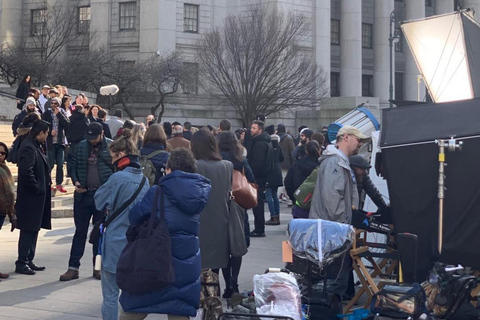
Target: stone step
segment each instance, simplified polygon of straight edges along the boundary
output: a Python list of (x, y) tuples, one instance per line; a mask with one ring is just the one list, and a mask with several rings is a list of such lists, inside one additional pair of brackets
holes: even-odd
[(73, 217), (73, 203), (72, 205), (62, 206), (63, 207), (52, 208), (51, 215), (52, 213), (52, 218), (66, 218)]
[(63, 196), (59, 197), (57, 196), (52, 198), (51, 203), (51, 205), (52, 209), (56, 208), (67, 207), (65, 206), (73, 207), (74, 200), (73, 195), (69, 195), (67, 196)]

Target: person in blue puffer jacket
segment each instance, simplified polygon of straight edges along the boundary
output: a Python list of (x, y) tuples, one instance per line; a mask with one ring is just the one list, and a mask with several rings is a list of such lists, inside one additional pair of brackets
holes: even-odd
[[(189, 316), (194, 317), (199, 305), (201, 281), (200, 283), (201, 260), (198, 233), (200, 222), (200, 214), (207, 204), (211, 192), (210, 180), (196, 173), (196, 163), (192, 154), (188, 149), (181, 148), (172, 151), (168, 160), (166, 171), (167, 175), (159, 180), (159, 186), (152, 186), (146, 195), (130, 212), (129, 216), (131, 224), (139, 224), (148, 219), (150, 215), (156, 189), (160, 186), (164, 187), (165, 201), (165, 219), (171, 236), (172, 260), (175, 271), (176, 278), (174, 283), (165, 289), (145, 294), (133, 294), (123, 291), (120, 297), (120, 301), (122, 308), (119, 319), (123, 320), (144, 319), (150, 313), (167, 314), (169, 319), (188, 319)], [(157, 218), (161, 213), (157, 211)]]
[(161, 151), (150, 158), (156, 170), (155, 179), (155, 184), (157, 184), (161, 177), (165, 176), (165, 166), (167, 162), (169, 155), (167, 151), (167, 142), (166, 135), (162, 126), (158, 124), (154, 124), (149, 126), (145, 134), (143, 141), (143, 147), (141, 148), (140, 155), (143, 156), (148, 156), (154, 152)]

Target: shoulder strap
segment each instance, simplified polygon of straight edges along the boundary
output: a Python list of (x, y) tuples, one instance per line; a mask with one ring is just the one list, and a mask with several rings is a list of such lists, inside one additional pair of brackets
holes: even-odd
[(135, 199), (143, 188), (146, 182), (146, 178), (144, 175), (140, 184), (135, 193), (118, 209), (103, 223), (103, 228), (105, 228), (125, 210)]
[(164, 193), (163, 186), (160, 185), (156, 187), (154, 199), (153, 205), (152, 203), (151, 214), (148, 223), (148, 234), (151, 234), (154, 224), (156, 216), (156, 212), (158, 205), (158, 201), (160, 197), (160, 221), (164, 221), (165, 217), (164, 206)]
[(148, 160), (159, 154), (166, 151), (162, 150), (157, 150), (155, 151), (154, 151), (148, 154), (148, 156), (147, 154), (145, 158)]

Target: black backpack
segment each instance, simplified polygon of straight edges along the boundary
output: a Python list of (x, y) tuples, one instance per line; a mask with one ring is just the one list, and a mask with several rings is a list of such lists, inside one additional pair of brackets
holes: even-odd
[[(154, 204), (153, 202), (150, 218), (139, 225), (133, 225), (129, 227), (126, 233), (127, 239), (127, 243), (120, 256), (117, 266), (116, 278), (118, 287), (127, 292), (135, 294), (141, 294), (161, 290), (172, 284), (175, 280), (174, 269), (172, 263), (171, 240), (168, 228), (165, 219), (163, 186), (158, 186), (155, 191)], [(160, 219), (156, 219), (156, 213), (159, 197), (160, 199)]]

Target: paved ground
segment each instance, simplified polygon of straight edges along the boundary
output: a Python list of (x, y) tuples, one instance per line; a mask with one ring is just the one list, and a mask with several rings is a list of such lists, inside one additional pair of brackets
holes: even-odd
[[(67, 266), (71, 242), (74, 231), (73, 218), (53, 219), (53, 229), (49, 231), (42, 230), (39, 236), (35, 262), (39, 265), (44, 265), (48, 269), (33, 276), (14, 274), (14, 262), (17, 256), (17, 249), (18, 231), (10, 232), (7, 224), (0, 232), (1, 253), (0, 258), (0, 271), (10, 273), (10, 278), (0, 281), (0, 320), (7, 319), (61, 319), (72, 320), (101, 318), (100, 306), (102, 300), (100, 282), (92, 278), (91, 257), (91, 246), (87, 244), (86, 254), (82, 260), (83, 265), (80, 270), (80, 279), (67, 282), (58, 281), (59, 276), (67, 270)], [(253, 289), (252, 279), (254, 274), (263, 273), (267, 267), (282, 267), (281, 254), (281, 241), (286, 240), (286, 226), (291, 216), (290, 211), (285, 204), (281, 204), (281, 226), (266, 226), (266, 238), (252, 238), (250, 249), (244, 259), (239, 281), (240, 291)], [(151, 315), (146, 319), (167, 319), (159, 315)], [(250, 211), (250, 222), (253, 227), (253, 217)]]

